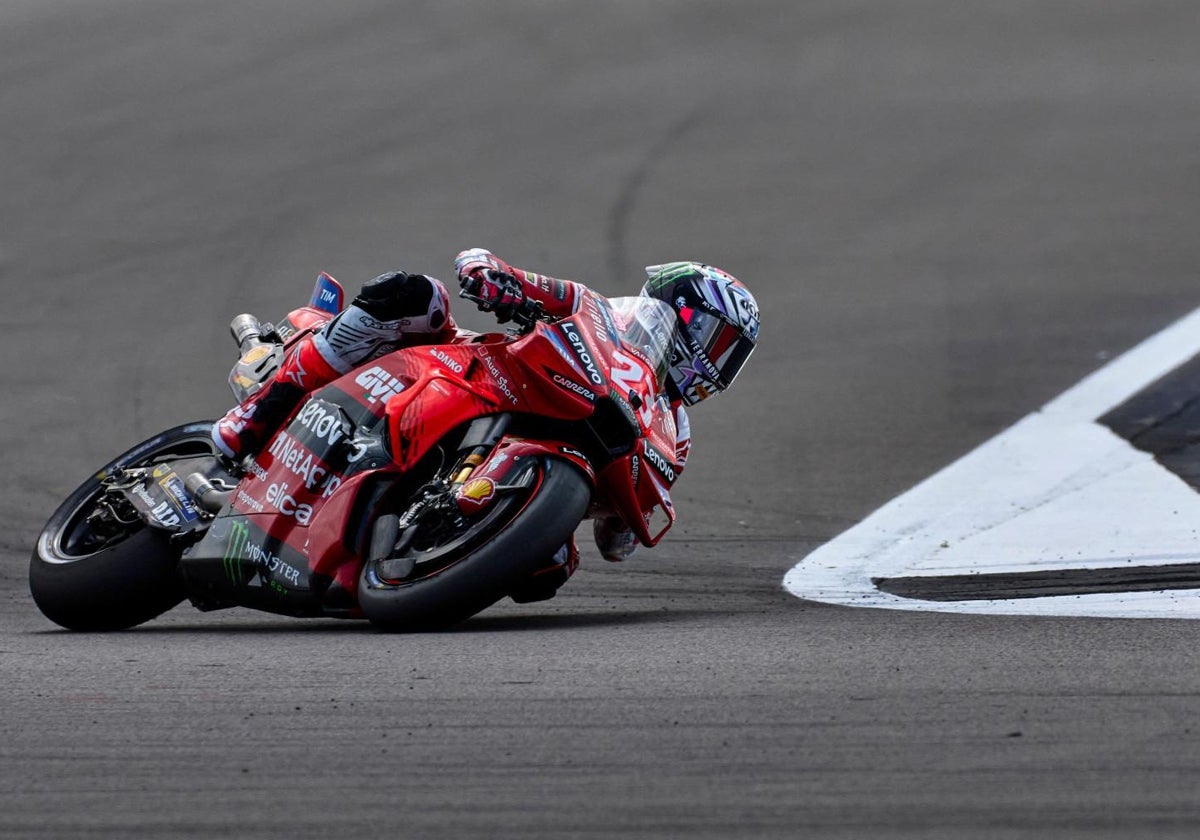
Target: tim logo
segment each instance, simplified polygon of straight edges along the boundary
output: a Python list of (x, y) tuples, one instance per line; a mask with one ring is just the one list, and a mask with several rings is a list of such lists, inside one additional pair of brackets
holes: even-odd
[(339, 283), (323, 271), (319, 276), (311, 298), (310, 303), (313, 307), (332, 314), (338, 314), (342, 308), (342, 290)]

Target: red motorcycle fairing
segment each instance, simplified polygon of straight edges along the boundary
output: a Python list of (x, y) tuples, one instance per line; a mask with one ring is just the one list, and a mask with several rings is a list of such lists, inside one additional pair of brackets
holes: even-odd
[(596, 475), (592, 464), (582, 452), (566, 442), (549, 440), (533, 440), (505, 435), (486, 458), (476, 467), (458, 489), (456, 496), (459, 509), (469, 515), (482, 513), (492, 504), (508, 483), (516, 477), (530, 460), (543, 456), (562, 459), (572, 464), (585, 474), (592, 485), (596, 485)]
[(301, 617), (314, 616), (334, 616), (357, 617), (352, 604), (332, 602), (326, 598), (326, 587), (315, 585), (304, 554), (263, 529), (265, 517), (228, 513), (214, 519), (200, 543), (183, 552), (179, 567), (194, 604), (203, 610), (236, 605), (260, 609), (270, 612)]
[(246, 462), (246, 472), (225, 509), (219, 514), (201, 541), (184, 554), (180, 566), (190, 583), (206, 587), (216, 604), (233, 603), (294, 615), (353, 613), (357, 554), (344, 544), (354, 540), (352, 507), (372, 478), (395, 473), (378, 432), (384, 404), (362, 403), (333, 384), (314, 392), (260, 454)]
[[(581, 420), (590, 415), (594, 406), (584, 396), (556, 385), (548, 392), (547, 375), (563, 377), (562, 370), (556, 370), (544, 359), (534, 362), (545, 369), (540, 376), (530, 376), (513, 361), (530, 354), (535, 360), (547, 352), (541, 345), (548, 340), (535, 332), (512, 343), (488, 334), (466, 344), (440, 345), (424, 348), (436, 364), (430, 364), (414, 377), (409, 358), (399, 353), (380, 359), (380, 366), (406, 385), (388, 400), (386, 411), (392, 454), (399, 469), (408, 469), (418, 462), (435, 442), (463, 422), (489, 414), (512, 411), (563, 420)], [(556, 356), (547, 361), (563, 366)]]
[[(611, 462), (601, 470), (596, 480), (597, 498), (607, 502), (594, 505), (591, 514), (595, 516), (617, 515), (624, 519), (642, 544), (649, 547), (656, 545), (675, 522), (676, 515), (669, 493), (669, 483), (649, 468), (642, 466), (649, 460), (645, 454), (652, 451), (647, 444), (642, 453), (632, 452)], [(651, 525), (660, 514), (666, 522), (652, 531)], [(630, 510), (641, 511), (640, 516), (628, 516)]]
[[(310, 394), (288, 423), (248, 465), (248, 472), (205, 537), (184, 556), (181, 566), (191, 582), (207, 584), (215, 604), (232, 602), (290, 614), (357, 615), (356, 584), (362, 568), (367, 529), (381, 488), (396, 484), (451, 432), (482, 416), (510, 413), (570, 422), (591, 418), (605, 399), (617, 407), (634, 445), (629, 452), (609, 452), (612, 459), (597, 475), (588, 457), (568, 442), (505, 437), (466, 480), (503, 477), (500, 457), (552, 456), (566, 459), (584, 471), (597, 488), (594, 510), (625, 519), (643, 544), (655, 545), (675, 519), (668, 488), (674, 480), (674, 417), (664, 397), (658, 394), (655, 369), (636, 348), (621, 344), (615, 315), (604, 298), (588, 293), (577, 315), (554, 324), (539, 323), (524, 337), (461, 332), (451, 344), (407, 346), (368, 363)], [(647, 524), (655, 510), (666, 514), (666, 525), (652, 533)], [(482, 508), (487, 505), (488, 483), (473, 486)], [(472, 496), (459, 494), (460, 509), (470, 509)], [(320, 315), (314, 311), (297, 320), (302, 323)]]
[[(677, 518), (671, 500), (670, 485), (656, 473), (656, 468), (643, 468), (642, 464), (648, 462), (647, 452), (653, 451), (647, 442), (641, 455), (636, 451), (612, 461), (597, 475), (592, 464), (582, 452), (563, 440), (534, 440), (505, 436), (487, 458), (476, 467), (457, 492), (458, 507), (466, 514), (479, 514), (495, 501), (498, 493), (522, 469), (522, 459), (541, 456), (556, 457), (574, 464), (597, 490), (596, 497), (611, 500), (607, 507), (600, 503), (592, 509), (600, 515), (611, 515), (618, 510), (640, 510), (644, 513), (629, 524), (643, 545), (652, 546), (658, 544)], [(660, 528), (651, 531), (648, 524), (654, 521), (657, 513), (667, 520)]]

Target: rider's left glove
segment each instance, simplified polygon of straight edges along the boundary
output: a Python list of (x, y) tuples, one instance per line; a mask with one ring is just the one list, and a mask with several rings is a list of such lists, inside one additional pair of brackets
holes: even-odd
[(500, 323), (509, 322), (524, 300), (524, 293), (520, 283), (513, 275), (498, 269), (477, 266), (459, 274), (460, 285), (467, 294), (476, 299), (477, 304), (481, 310), (493, 312)]

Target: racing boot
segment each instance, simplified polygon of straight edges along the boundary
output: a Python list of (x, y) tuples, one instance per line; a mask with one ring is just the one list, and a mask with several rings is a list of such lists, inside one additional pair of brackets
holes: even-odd
[(610, 562), (621, 562), (632, 556), (639, 544), (638, 538), (618, 517), (595, 518), (593, 527), (595, 542), (603, 557)]
[(257, 453), (271, 436), (291, 414), (305, 394), (337, 378), (341, 374), (324, 358), (317, 345), (316, 336), (305, 336), (286, 357), (270, 381), (248, 399), (231, 410), (213, 425), (212, 438), (217, 448), (230, 459), (239, 460)]
[(579, 552), (573, 534), (569, 539), (553, 556), (549, 564), (536, 572), (516, 587), (510, 594), (512, 601), (522, 604), (541, 601), (553, 598), (557, 591), (577, 569), (579, 564)]
[(397, 347), (405, 332), (420, 335), (430, 341), (451, 337), (457, 328), (449, 314), (449, 296), (441, 282), (428, 276), (397, 271), (383, 274), (364, 284), (354, 301), (318, 332), (300, 340), (268, 384), (216, 423), (211, 436), (222, 453), (236, 460), (256, 453), (294, 410), (305, 394), (330, 382), (368, 360), (376, 358)]

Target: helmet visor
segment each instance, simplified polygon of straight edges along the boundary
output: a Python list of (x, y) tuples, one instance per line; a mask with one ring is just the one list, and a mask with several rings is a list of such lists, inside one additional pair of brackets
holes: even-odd
[(697, 309), (688, 308), (679, 314), (685, 322), (685, 329), (689, 336), (704, 353), (716, 373), (715, 384), (724, 389), (733, 381), (755, 347), (755, 340), (745, 335), (739, 328), (720, 317)]

